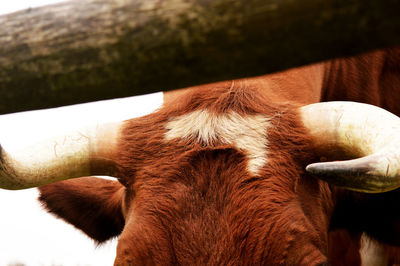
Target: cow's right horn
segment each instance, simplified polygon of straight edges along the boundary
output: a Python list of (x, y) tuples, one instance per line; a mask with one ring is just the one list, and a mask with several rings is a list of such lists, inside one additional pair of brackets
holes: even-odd
[(0, 188), (11, 189), (21, 189), (39, 186), (71, 178), (92, 175), (102, 175), (117, 176), (117, 166), (115, 161), (117, 148), (117, 143), (121, 122), (93, 126), (50, 139), (30, 147), (19, 152), (12, 153), (8, 153), (0, 147)]
[(377, 193), (392, 190), (400, 187), (400, 118), (380, 108), (370, 105), (351, 102), (325, 102), (304, 106), (300, 110), (304, 125), (308, 128), (315, 141), (316, 146), (320, 151), (322, 156), (325, 153), (333, 154), (337, 152), (343, 153), (347, 158), (351, 157), (356, 159), (341, 161), (313, 163), (307, 166), (306, 170), (316, 176), (328, 182), (348, 189), (362, 192)]

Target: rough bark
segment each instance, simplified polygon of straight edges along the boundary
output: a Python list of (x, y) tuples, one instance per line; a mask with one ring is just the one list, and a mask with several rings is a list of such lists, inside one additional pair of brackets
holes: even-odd
[(0, 113), (43, 108), (141, 94), (228, 79), (259, 75), (330, 58), (349, 55), (380, 47), (400, 43), (400, 33), (399, 0), (278, 0), (88, 0), (79, 0), (0, 16)]

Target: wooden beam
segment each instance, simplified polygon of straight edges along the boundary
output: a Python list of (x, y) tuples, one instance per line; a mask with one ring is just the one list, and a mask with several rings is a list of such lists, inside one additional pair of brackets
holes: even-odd
[(340, 56), (345, 56), (400, 43), (400, 18), (398, 14), (400, 0), (302, 0), (84, 0), (78, 0), (0, 16), (0, 114), (26, 110), (37, 109), (147, 93), (184, 87), (199, 84), (263, 74)]

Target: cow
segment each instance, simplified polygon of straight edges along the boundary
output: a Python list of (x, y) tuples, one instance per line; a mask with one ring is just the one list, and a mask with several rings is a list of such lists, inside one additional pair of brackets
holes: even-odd
[[(40, 200), (48, 211), (70, 223), (100, 244), (118, 235), (117, 253), (114, 265), (357, 265), (369, 263), (368, 259), (385, 266), (399, 263), (397, 248), (400, 244), (400, 211), (397, 203), (400, 198), (397, 153), (400, 107), (397, 103), (400, 98), (400, 47), (393, 47), (348, 58), (341, 58), (259, 77), (203, 85), (165, 93), (163, 106), (155, 112), (139, 118), (80, 129), (35, 145), (20, 154), (12, 154), (0, 149), (0, 187), (8, 189), (39, 187)], [(110, 175), (116, 180), (97, 179), (91, 175)]]

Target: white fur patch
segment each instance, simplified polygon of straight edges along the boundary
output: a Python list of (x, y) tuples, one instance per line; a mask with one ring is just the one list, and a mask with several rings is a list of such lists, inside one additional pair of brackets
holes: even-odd
[(361, 265), (364, 266), (375, 266), (388, 265), (389, 260), (388, 255), (386, 252), (385, 248), (376, 241), (372, 239), (369, 237), (364, 233), (361, 238), (360, 242), (361, 242), (360, 252), (361, 260)]
[(259, 169), (265, 165), (267, 152), (267, 129), (270, 124), (269, 120), (266, 116), (259, 114), (242, 116), (235, 112), (231, 111), (227, 113), (219, 115), (211, 113), (206, 110), (198, 110), (187, 114), (177, 117), (171, 119), (166, 125), (167, 132), (165, 136), (167, 141), (179, 138), (184, 139), (189, 139), (210, 146), (220, 143), (225, 144), (231, 144), (240, 150), (245, 152), (249, 159), (248, 170), (254, 174), (258, 174)]

